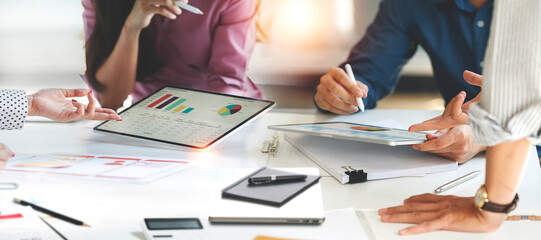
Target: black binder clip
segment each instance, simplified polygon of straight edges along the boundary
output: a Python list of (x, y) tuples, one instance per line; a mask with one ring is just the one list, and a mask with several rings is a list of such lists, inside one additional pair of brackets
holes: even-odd
[(357, 170), (353, 168), (350, 166), (342, 166), (342, 168), (346, 170), (345, 173), (346, 174), (349, 176), (349, 182), (347, 183), (356, 183), (363, 182), (367, 181), (367, 173), (366, 173), (362, 170)]

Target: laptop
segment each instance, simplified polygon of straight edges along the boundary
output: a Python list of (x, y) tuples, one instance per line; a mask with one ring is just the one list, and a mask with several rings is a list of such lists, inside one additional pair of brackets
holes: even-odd
[[(318, 182), (280, 207), (269, 206), (261, 204), (222, 198), (216, 201), (209, 214), (209, 221), (212, 223), (242, 223), (265, 224), (308, 224), (315, 225), (323, 223), (325, 219), (323, 208), (322, 194), (320, 183)], [(310, 175), (319, 175), (319, 170), (316, 168), (285, 168), (280, 170), (294, 173)], [(239, 174), (239, 178), (243, 176), (243, 174)]]

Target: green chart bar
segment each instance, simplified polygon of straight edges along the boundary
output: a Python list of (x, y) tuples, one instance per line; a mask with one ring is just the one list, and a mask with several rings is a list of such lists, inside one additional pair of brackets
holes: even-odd
[(168, 111), (171, 110), (185, 101), (187, 100), (185, 99), (181, 99), (177, 101), (165, 109), (166, 110)]
[(188, 108), (182, 112), (184, 113), (188, 113), (192, 111), (193, 110), (195, 109), (193, 108)]

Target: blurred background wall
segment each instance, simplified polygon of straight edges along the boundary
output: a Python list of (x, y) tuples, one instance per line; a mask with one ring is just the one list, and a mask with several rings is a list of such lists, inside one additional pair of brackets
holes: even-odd
[[(278, 107), (289, 108), (312, 108), (312, 92), (320, 77), (331, 67), (338, 65), (346, 59), (350, 49), (364, 34), (367, 27), (377, 12), (379, 0), (264, 0), (260, 22), (269, 36), (268, 41), (257, 44), (249, 66), (248, 74), (253, 81), (262, 86), (267, 98), (278, 101)], [(78, 75), (85, 71), (84, 54), (84, 37), (82, 19), (83, 8), (79, 0), (1, 0), (0, 5), (0, 83), (3, 88), (19, 88), (31, 92), (48, 87), (86, 87)], [(443, 103), (431, 79), (432, 73), (431, 65), (425, 52), (421, 49), (404, 69), (400, 83), (394, 95), (381, 102), (378, 108), (442, 109)]]

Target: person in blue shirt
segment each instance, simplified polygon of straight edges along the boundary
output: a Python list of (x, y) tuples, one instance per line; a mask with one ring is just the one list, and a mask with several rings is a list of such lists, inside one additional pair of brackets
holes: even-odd
[[(351, 64), (357, 80), (356, 85), (351, 82), (342, 67), (331, 68), (321, 79), (314, 96), (314, 101), (319, 109), (339, 114), (350, 114), (359, 111), (354, 97), (362, 97), (366, 108), (375, 108), (378, 101), (392, 92), (396, 86), (401, 69), (411, 59), (419, 45), (427, 52), (431, 60), (435, 79), (446, 104), (461, 91), (466, 91), (468, 101), (480, 93), (480, 87), (469, 84), (464, 78), (472, 78), (475, 73), (481, 73), (490, 30), (494, 0), (382, 0), (376, 17), (359, 43), (354, 46), (346, 62)], [(430, 152), (463, 163), (485, 148), (474, 143), (472, 131), (467, 124), (452, 128), (441, 130), (433, 134), (426, 135), (429, 141), (412, 147), (419, 150)]]

